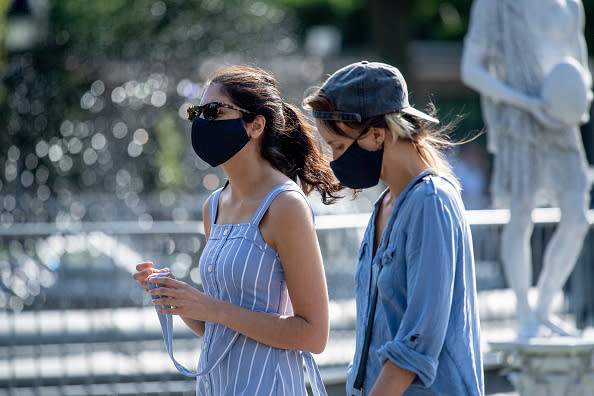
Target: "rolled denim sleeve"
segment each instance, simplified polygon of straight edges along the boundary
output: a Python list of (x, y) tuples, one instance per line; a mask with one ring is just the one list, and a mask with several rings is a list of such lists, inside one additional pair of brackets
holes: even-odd
[(451, 212), (438, 195), (429, 195), (424, 198), (412, 215), (405, 248), (407, 293), (407, 304), (395, 338), (381, 347), (378, 351), (379, 355), (401, 367), (416, 373), (423, 386), (430, 386), (436, 378), (439, 355), (443, 346), (451, 310), (455, 273), (457, 228)]

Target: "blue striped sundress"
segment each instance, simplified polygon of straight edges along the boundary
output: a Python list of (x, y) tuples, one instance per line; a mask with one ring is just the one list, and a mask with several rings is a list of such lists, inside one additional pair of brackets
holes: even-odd
[[(209, 238), (205, 246), (199, 262), (201, 278), (205, 294), (256, 311), (288, 316), (293, 313), (282, 266), (277, 252), (264, 241), (259, 230), (259, 224), (270, 204), (279, 193), (286, 191), (302, 191), (294, 182), (276, 185), (266, 196), (249, 222), (240, 224), (215, 224), (221, 187), (210, 196), (209, 209), (211, 225)], [(326, 395), (315, 361), (309, 352), (279, 349), (263, 344), (218, 323), (206, 322), (197, 372), (204, 374), (197, 378), (196, 394), (207, 396), (273, 395), (300, 396), (306, 395), (303, 366), (307, 368), (314, 395)]]

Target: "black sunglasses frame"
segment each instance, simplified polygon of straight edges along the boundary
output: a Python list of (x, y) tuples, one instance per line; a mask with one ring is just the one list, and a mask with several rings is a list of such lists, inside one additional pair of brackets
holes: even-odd
[(188, 116), (188, 120), (191, 122), (202, 114), (204, 114), (204, 118), (209, 121), (216, 120), (220, 113), (220, 108), (222, 107), (227, 108), (238, 111), (244, 114), (249, 115), (255, 115), (255, 113), (237, 106), (220, 102), (212, 102), (200, 106), (196, 105), (189, 106), (187, 110)]

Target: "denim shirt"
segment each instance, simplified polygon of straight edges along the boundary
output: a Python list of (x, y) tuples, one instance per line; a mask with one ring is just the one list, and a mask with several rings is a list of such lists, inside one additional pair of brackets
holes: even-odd
[(367, 395), (376, 381), (387, 358), (400, 367), (416, 373), (415, 379), (404, 395), (484, 395), (482, 358), (480, 348), (479, 321), (472, 242), (470, 229), (465, 217), (464, 207), (457, 189), (447, 180), (435, 175), (433, 171), (426, 171), (415, 177), (397, 198), (377, 250), (373, 256), (375, 219), (385, 192), (378, 199), (361, 244), (355, 278), (357, 316), (356, 323), (356, 352), (347, 377), (347, 392), (350, 396), (357, 371), (367, 324), (374, 284), (379, 272), (377, 304), (362, 395)]

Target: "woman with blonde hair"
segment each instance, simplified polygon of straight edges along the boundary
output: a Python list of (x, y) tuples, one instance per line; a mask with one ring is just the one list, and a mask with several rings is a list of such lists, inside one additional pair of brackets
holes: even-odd
[(356, 322), (356, 352), (347, 377), (347, 394), (378, 395), (484, 395), (482, 360), (480, 351), (479, 322), (471, 233), (466, 219), (458, 183), (440, 148), (448, 144), (442, 130), (436, 129), (437, 119), (410, 106), (405, 81), (398, 69), (390, 65), (362, 61), (347, 66), (332, 74), (318, 91), (304, 100), (305, 107), (312, 109), (319, 134), (332, 150), (334, 160), (329, 163), (335, 175), (341, 183), (356, 190), (375, 186), (381, 180), (388, 186), (377, 201), (362, 242), (355, 277), (357, 317)]

